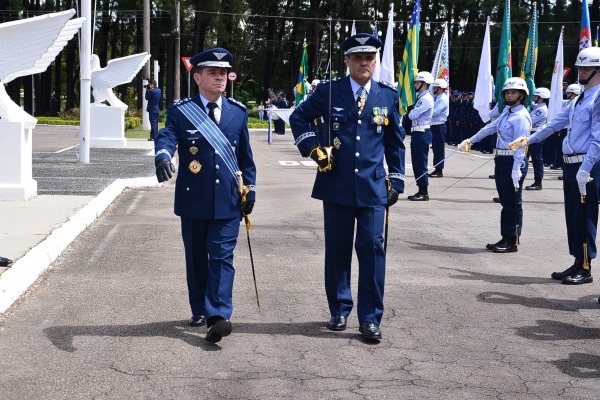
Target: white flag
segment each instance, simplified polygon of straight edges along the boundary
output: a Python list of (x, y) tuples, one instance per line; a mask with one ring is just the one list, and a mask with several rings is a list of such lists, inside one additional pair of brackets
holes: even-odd
[(381, 70), (379, 78), (380, 81), (387, 83), (393, 86), (395, 82), (394, 75), (393, 41), (393, 30), (394, 26), (393, 13), (394, 15), (393, 7), (393, 3), (390, 4), (389, 18), (383, 50), (383, 53), (381, 61)]
[(473, 104), (473, 107), (478, 111), (482, 121), (486, 122), (490, 120), (490, 104), (493, 100), (493, 82), (494, 82), (491, 71), (490, 31), (489, 33), (490, 24), (490, 20), (488, 16), (487, 20), (482, 51), (480, 61)]
[(547, 121), (549, 121), (557, 115), (562, 109), (563, 95), (562, 86), (564, 70), (563, 49), (563, 32), (564, 28), (562, 26), (557, 49), (551, 84), (551, 96), (549, 100), (547, 117)]
[(448, 84), (448, 91), (450, 86), (449, 67), (449, 49), (448, 40), (447, 21), (444, 25), (444, 31), (438, 47), (433, 66), (431, 73), (434, 79), (445, 79)]
[(381, 64), (380, 49), (377, 49), (376, 56), (376, 64), (372, 75), (372, 79), (376, 81), (380, 81), (381, 69)]

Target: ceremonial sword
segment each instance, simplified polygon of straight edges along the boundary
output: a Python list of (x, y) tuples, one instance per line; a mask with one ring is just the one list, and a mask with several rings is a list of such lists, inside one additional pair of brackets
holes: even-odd
[[(250, 235), (249, 233), (251, 229), (251, 222), (249, 216), (243, 213), (243, 215), (245, 222), (247, 238), (250, 257), (253, 278), (255, 290), (256, 299), (258, 308), (260, 311), (260, 305), (256, 279), (255, 272), (255, 268), (253, 259), (253, 255), (251, 247)], [(241, 203), (245, 202), (246, 196), (248, 192), (248, 188), (243, 185), (242, 171), (237, 171), (238, 188), (242, 197)]]

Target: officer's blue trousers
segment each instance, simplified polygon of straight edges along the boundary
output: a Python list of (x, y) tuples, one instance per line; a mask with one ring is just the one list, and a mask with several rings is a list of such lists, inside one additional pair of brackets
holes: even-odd
[(544, 175), (544, 161), (543, 156), (544, 142), (538, 143), (530, 144), (528, 149), (529, 155), (531, 158), (531, 163), (533, 167), (534, 173), (534, 179), (542, 179)]
[(214, 316), (220, 316), (226, 319), (230, 319), (233, 307), (232, 300), (232, 294), (235, 271), (233, 265), (233, 252), (236, 245), (239, 231), (240, 222), (239, 218), (229, 219), (194, 219), (181, 217), (182, 236), (184, 244), (186, 264), (186, 271), (189, 299), (190, 304), (193, 315), (205, 315), (207, 319)]
[[(501, 235), (511, 237), (520, 236), (523, 225), (522, 192), (523, 182), (526, 176), (528, 167), (528, 159), (524, 158), (521, 168), (522, 177), (519, 182), (519, 188), (516, 192), (511, 176), (514, 160), (512, 155), (507, 156), (495, 156), (495, 182), (502, 208), (500, 221), (501, 229)], [(517, 225), (518, 223), (519, 229), (517, 235)]]
[(159, 113), (149, 112), (149, 120), (151, 127), (150, 137), (154, 140), (157, 138), (158, 133), (158, 129)]
[(431, 125), (432, 141), (433, 163), (434, 167), (440, 170), (444, 168), (445, 149), (446, 133), (447, 129), (445, 123), (438, 125)]
[[(563, 166), (563, 188), (566, 224), (569, 249), (569, 253), (576, 258), (583, 260), (583, 244), (584, 230), (581, 197), (576, 179), (576, 175), (582, 163), (570, 164), (565, 163)], [(593, 181), (588, 183), (586, 189), (585, 205), (586, 215), (586, 227), (585, 225), (588, 251), (588, 257), (593, 260), (597, 255), (596, 238), (598, 218), (598, 191), (600, 187), (600, 164), (596, 163), (590, 172)]]
[(426, 129), (426, 132), (413, 131), (411, 137), (411, 158), (412, 166), (415, 178), (419, 178), (416, 183), (420, 187), (424, 187), (428, 186), (428, 159), (429, 147), (432, 142), (432, 133), (430, 129)]
[(348, 316), (353, 308), (353, 301), (351, 291), (351, 267), (355, 222), (356, 220), (356, 239), (354, 245), (359, 263), (357, 309), (359, 323), (370, 322), (380, 324), (384, 309), (383, 303), (385, 276), (385, 255), (383, 247), (383, 236), (385, 209), (384, 205), (359, 208), (339, 205), (323, 201), (325, 244), (325, 287), (331, 316)]

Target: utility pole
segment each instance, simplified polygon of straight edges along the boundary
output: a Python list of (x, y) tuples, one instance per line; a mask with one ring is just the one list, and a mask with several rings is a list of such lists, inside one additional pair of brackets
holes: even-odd
[(175, 21), (174, 54), (175, 61), (174, 66), (174, 96), (173, 100), (176, 101), (180, 99), (180, 81), (181, 83), (180, 74), (180, 0), (175, 0)]
[[(150, 42), (150, 0), (144, 0), (143, 21), (143, 51), (151, 55)], [(146, 63), (143, 68), (144, 89), (142, 91), (143, 95), (143, 129), (147, 130), (151, 128), (148, 114), (146, 111), (147, 101), (145, 98), (147, 79), (151, 79), (150, 58)]]

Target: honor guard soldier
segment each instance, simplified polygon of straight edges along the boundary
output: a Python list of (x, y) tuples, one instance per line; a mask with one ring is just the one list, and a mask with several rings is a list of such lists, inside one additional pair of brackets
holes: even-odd
[(446, 80), (441, 78), (435, 80), (433, 83), (434, 105), (431, 123), (432, 140), (433, 162), (436, 170), (428, 175), (433, 178), (439, 177), (443, 177), (443, 173), (445, 154), (446, 128), (447, 128), (446, 122), (449, 114), (449, 100), (446, 91), (448, 84)]
[(522, 78), (513, 77), (505, 80), (502, 91), (505, 106), (501, 115), (495, 120), (482, 128), (474, 136), (461, 142), (457, 148), (461, 151), (470, 151), (471, 144), (479, 142), (486, 136), (497, 133), (494, 179), (499, 196), (499, 201), (502, 206), (501, 217), (501, 238), (496, 244), (487, 244), (485, 248), (497, 253), (517, 252), (518, 238), (521, 233), (523, 217), (522, 202), (522, 183), (527, 173), (528, 161), (524, 149), (512, 150), (508, 147), (512, 141), (521, 136), (528, 136), (531, 129), (531, 118), (523, 104), (529, 93), (526, 83)]
[(171, 179), (174, 169), (170, 159), (178, 152), (179, 166), (175, 189), (174, 213), (181, 217), (181, 227), (185, 253), (187, 282), (192, 316), (189, 321), (190, 326), (208, 325), (206, 341), (217, 342), (231, 333), (232, 293), (234, 277), (233, 252), (237, 242), (241, 215), (251, 214), (255, 199), (256, 170), (249, 139), (247, 109), (241, 103), (223, 96), (233, 56), (227, 49), (215, 48), (195, 55), (190, 61), (194, 67), (193, 78), (199, 89), (199, 95), (179, 101), (169, 107), (165, 127), (160, 130), (155, 142), (155, 154), (156, 171), (159, 183)]
[(579, 81), (584, 87), (584, 92), (531, 137), (520, 137), (511, 144), (515, 147), (524, 146), (528, 144), (538, 143), (554, 133), (564, 128), (569, 129), (561, 147), (564, 155), (563, 176), (563, 183), (565, 214), (569, 252), (575, 258), (574, 265), (561, 272), (554, 272), (550, 276), (567, 284), (575, 285), (593, 282), (590, 261), (597, 256), (596, 237), (598, 217), (598, 193), (600, 186), (600, 107), (599, 95), (600, 91), (600, 47), (589, 47), (579, 52), (575, 65), (578, 70)]
[[(290, 104), (286, 97), (285, 91), (281, 88), (277, 93), (277, 99), (273, 102), (273, 106), (280, 109), (290, 109)], [(276, 134), (283, 135), (285, 134), (285, 122), (282, 118), (274, 119), (274, 131)]]
[[(350, 74), (345, 78), (321, 82), (313, 93), (295, 109), (290, 118), (290, 124), (298, 149), (303, 156), (312, 158), (319, 166), (311, 197), (323, 200), (325, 247), (325, 288), (331, 317), (327, 325), (330, 330), (341, 331), (346, 329), (347, 319), (354, 306), (350, 285), (353, 242), (356, 223), (355, 247), (359, 265), (357, 309), (360, 333), (367, 339), (378, 341), (382, 336), (380, 326), (384, 308), (383, 302), (386, 258), (383, 237), (386, 208), (396, 203), (399, 193), (404, 192), (405, 164), (404, 132), (399, 123), (399, 98), (396, 90), (371, 79), (376, 63), (376, 51), (383, 46), (380, 40), (367, 33), (360, 33), (345, 40), (341, 45)], [(313, 121), (322, 117), (324, 121), (321, 136), (313, 131)], [(384, 156), (389, 172), (386, 179)]]
[(408, 118), (412, 121), (411, 130), (411, 143), (410, 147), (413, 170), (419, 190), (417, 194), (407, 197), (412, 201), (429, 201), (428, 188), (428, 158), (429, 148), (432, 142), (432, 133), (430, 127), (434, 106), (434, 101), (428, 87), (434, 82), (433, 76), (428, 72), (419, 72), (414, 80), (414, 84), (417, 94), (416, 104), (408, 114)]
[[(530, 115), (532, 122), (532, 128), (531, 133), (534, 133), (546, 123), (548, 110), (547, 106), (550, 98), (550, 90), (543, 87), (535, 89), (533, 100), (535, 105), (531, 111)], [(544, 165), (543, 148), (544, 146), (543, 141), (541, 142), (530, 145), (528, 150), (534, 172), (534, 184), (525, 187), (526, 190), (542, 190), (542, 181), (544, 173)]]

